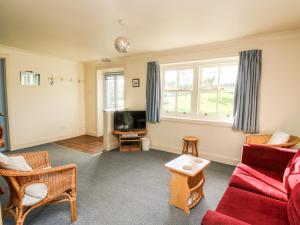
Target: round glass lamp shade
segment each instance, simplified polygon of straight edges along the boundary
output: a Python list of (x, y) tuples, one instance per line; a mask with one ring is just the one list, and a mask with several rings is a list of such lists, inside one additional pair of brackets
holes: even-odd
[(127, 53), (130, 46), (130, 44), (127, 38), (125, 37), (120, 37), (116, 38), (116, 39), (114, 43), (116, 50), (121, 53)]

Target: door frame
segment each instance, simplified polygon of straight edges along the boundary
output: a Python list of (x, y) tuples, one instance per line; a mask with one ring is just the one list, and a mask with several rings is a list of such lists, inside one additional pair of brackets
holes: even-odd
[(11, 144), (9, 120), (10, 120), (9, 118), (8, 101), (8, 96), (7, 79), (7, 75), (9, 60), (9, 56), (0, 52), (0, 59), (4, 59), (4, 70), (3, 77), (4, 99), (4, 103), (6, 119), (6, 134), (7, 138), (6, 138), (7, 143), (6, 143), (8, 147), (7, 150), (10, 151), (11, 151)]

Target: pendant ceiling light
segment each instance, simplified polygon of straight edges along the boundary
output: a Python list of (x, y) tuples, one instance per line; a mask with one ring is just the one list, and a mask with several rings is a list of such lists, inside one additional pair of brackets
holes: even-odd
[[(127, 53), (129, 49), (130, 45), (128, 38), (123, 36), (120, 36), (116, 38), (114, 44), (116, 50), (120, 53)], [(122, 26), (123, 26), (127, 23), (122, 19), (121, 19), (117, 22)]]
[(116, 50), (121, 53), (127, 53), (130, 46), (130, 44), (127, 38), (125, 37), (119, 36), (121, 37), (117, 37), (114, 43), (115, 47)]

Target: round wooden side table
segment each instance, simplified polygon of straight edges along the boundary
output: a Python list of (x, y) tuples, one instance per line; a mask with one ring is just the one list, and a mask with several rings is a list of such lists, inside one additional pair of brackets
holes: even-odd
[[(185, 136), (183, 139), (184, 142), (183, 147), (182, 154), (186, 154), (191, 155), (197, 157), (198, 157), (198, 150), (197, 145), (199, 140), (200, 139), (194, 136)], [(189, 149), (190, 149), (189, 147), (191, 144), (191, 150), (192, 150), (190, 153)]]

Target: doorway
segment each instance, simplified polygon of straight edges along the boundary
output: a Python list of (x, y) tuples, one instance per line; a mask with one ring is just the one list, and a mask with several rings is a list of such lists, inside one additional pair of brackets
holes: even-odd
[(124, 87), (125, 89), (124, 80), (124, 68), (111, 68), (109, 69), (97, 70), (97, 106), (96, 110), (97, 116), (97, 136), (103, 136), (103, 145), (105, 150), (109, 150), (113, 149), (117, 147), (117, 141), (116, 137), (112, 134), (113, 128), (113, 116), (115, 110), (120, 110), (124, 109)]
[(5, 72), (5, 60), (4, 58), (0, 58), (0, 152), (4, 151), (9, 150), (9, 142), (8, 123), (7, 110), (6, 91)]

